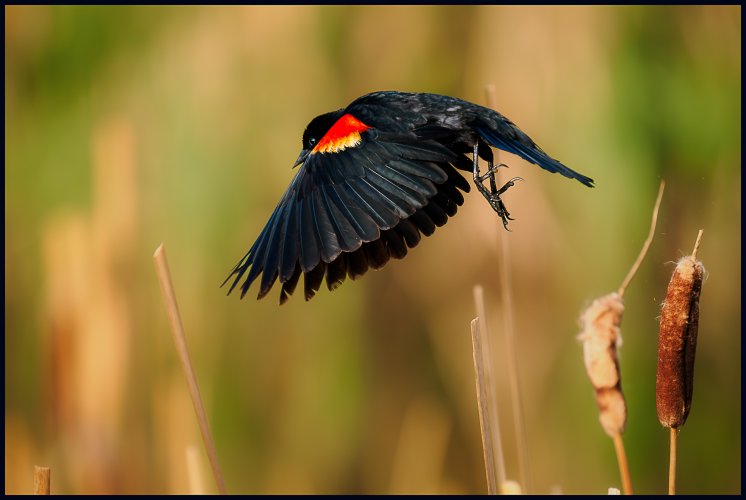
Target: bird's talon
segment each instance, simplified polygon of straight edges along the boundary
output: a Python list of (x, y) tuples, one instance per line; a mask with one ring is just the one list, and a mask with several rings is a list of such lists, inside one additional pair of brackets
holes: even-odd
[(495, 173), (499, 170), (497, 169), (501, 167), (509, 168), (508, 164), (500, 163), (496, 165), (492, 165), (488, 170), (488, 173)]

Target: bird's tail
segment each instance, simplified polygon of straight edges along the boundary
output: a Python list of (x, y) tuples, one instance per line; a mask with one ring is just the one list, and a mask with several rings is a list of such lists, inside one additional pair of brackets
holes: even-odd
[(475, 124), (474, 128), (484, 140), (494, 147), (513, 153), (530, 162), (535, 164), (548, 171), (559, 173), (566, 177), (574, 179), (589, 187), (594, 187), (592, 179), (569, 168), (547, 154), (529, 137), (510, 121), (501, 116), (499, 120), (496, 120), (497, 126), (492, 126), (482, 122)]

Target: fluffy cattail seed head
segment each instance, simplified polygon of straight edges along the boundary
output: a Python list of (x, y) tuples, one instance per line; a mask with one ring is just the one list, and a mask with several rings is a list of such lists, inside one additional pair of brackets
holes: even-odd
[(621, 388), (621, 378), (617, 350), (621, 343), (620, 325), (624, 308), (623, 300), (618, 293), (612, 293), (595, 299), (581, 315), (582, 331), (578, 337), (583, 343), (585, 367), (596, 393), (596, 401), (599, 408), (599, 419), (606, 433), (611, 437), (619, 435), (624, 431), (627, 414), (625, 401)]

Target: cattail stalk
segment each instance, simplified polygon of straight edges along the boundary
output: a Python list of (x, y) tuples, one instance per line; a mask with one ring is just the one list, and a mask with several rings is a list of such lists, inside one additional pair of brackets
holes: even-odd
[(684, 425), (691, 408), (693, 391), (694, 367), (699, 318), (699, 303), (704, 271), (703, 264), (695, 258), (703, 235), (700, 230), (691, 256), (686, 256), (679, 260), (669, 283), (661, 314), (658, 344), (658, 361), (656, 379), (656, 404), (657, 414), (661, 425), (671, 429), (669, 480), (669, 494), (675, 494), (676, 437), (678, 429)]
[(622, 438), (622, 434), (618, 433), (613, 438), (617, 460), (620, 472), (620, 477), (622, 478), (623, 488), (625, 495), (632, 495), (632, 488), (626, 454)]
[(619, 295), (623, 296), (626, 289), (635, 275), (648, 251), (653, 239), (660, 205), (665, 187), (665, 181), (661, 180), (657, 197), (652, 214), (651, 226), (648, 235), (636, 260), (618, 290)]
[(676, 473), (677, 443), (678, 429), (671, 427), (670, 430), (669, 470), (669, 476), (668, 491), (669, 495), (675, 495)]

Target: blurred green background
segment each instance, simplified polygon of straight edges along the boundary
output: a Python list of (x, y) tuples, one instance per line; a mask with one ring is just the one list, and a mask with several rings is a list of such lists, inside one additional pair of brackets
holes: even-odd
[[(680, 493), (739, 493), (741, 489), (741, 7), (497, 7), (481, 6), (135, 7), (5, 6), (5, 492), (31, 493), (33, 464), (51, 466), (53, 493), (170, 493), (215, 490), (169, 330), (151, 255), (164, 241), (191, 350), (229, 493), (481, 493), (486, 491), (468, 323), (475, 315), (472, 286), (483, 284), (497, 363), (497, 390), (508, 477), (519, 479), (508, 389), (498, 259), (500, 237), (508, 239), (530, 473), (529, 492), (602, 493), (620, 483), (612, 442), (603, 433), (577, 339), (579, 311), (595, 297), (617, 289), (643, 244), (660, 179), (668, 182), (651, 251), (626, 294), (621, 370), (629, 417), (624, 438), (636, 493), (664, 493), (667, 485), (668, 434), (657, 422), (654, 397), (658, 316), (674, 261), (691, 251), (699, 228), (705, 231), (699, 255), (708, 272), (703, 288), (693, 407), (679, 440)], [(597, 182), (592, 190), (501, 152), (500, 159), (528, 181), (509, 191), (506, 202), (515, 219), (508, 234), (474, 189), (455, 218), (399, 261), (304, 303), (301, 293), (279, 308), (276, 289), (263, 301), (226, 295), (219, 285), (257, 236), (291, 178), (304, 126), (316, 115), (345, 106), (359, 95), (376, 90), (436, 92), (484, 104), (487, 84), (495, 84), (498, 110), (513, 120), (551, 154)]]

